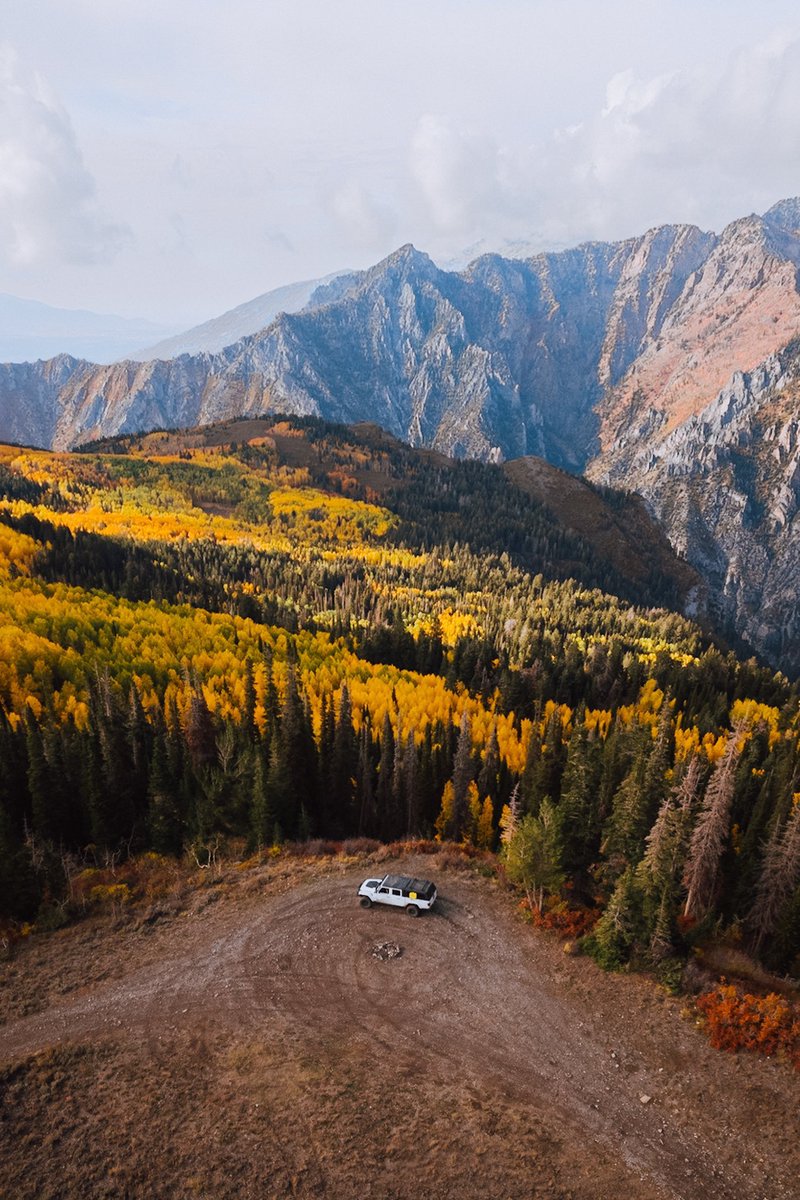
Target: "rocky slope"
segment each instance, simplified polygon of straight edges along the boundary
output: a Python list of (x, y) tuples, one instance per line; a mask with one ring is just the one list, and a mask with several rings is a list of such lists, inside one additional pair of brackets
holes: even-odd
[(656, 443), (629, 446), (627, 454), (617, 450), (611, 467), (598, 458), (591, 471), (642, 493), (670, 536), (673, 546), (704, 575), (725, 625), (736, 630), (772, 662), (795, 674), (800, 673), (800, 554), (800, 342), (793, 342), (782, 352), (769, 356), (754, 372), (736, 374), (712, 402)]
[[(736, 220), (718, 236), (690, 226), (667, 226), (617, 244), (595, 243), (522, 261), (486, 254), (460, 273), (441, 270), (424, 254), (407, 245), (369, 271), (342, 277), (317, 290), (302, 312), (280, 314), (268, 327), (216, 352), (100, 367), (61, 358), (49, 363), (0, 367), (0, 437), (65, 448), (100, 436), (154, 427), (197, 424), (269, 410), (316, 414), (339, 421), (371, 420), (414, 444), (495, 461), (533, 454), (601, 481), (636, 487), (661, 517), (671, 540), (709, 579), (719, 607), (778, 664), (800, 670), (800, 650), (793, 650), (795, 593), (789, 551), (792, 517), (779, 527), (770, 514), (795, 493), (790, 469), (775, 479), (770, 453), (754, 452), (731, 476), (733, 449), (707, 410), (745, 388), (747, 413), (771, 410), (764, 389), (794, 403), (774, 373), (785, 348), (800, 331), (800, 201), (784, 201), (765, 214)], [(734, 492), (747, 514), (746, 522), (730, 518)], [(692, 480), (681, 492), (675, 479)]]

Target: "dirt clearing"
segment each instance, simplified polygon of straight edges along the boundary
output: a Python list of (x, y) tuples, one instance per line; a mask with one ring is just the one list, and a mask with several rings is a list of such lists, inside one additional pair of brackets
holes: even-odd
[(681, 1005), (641, 979), (605, 976), (588, 960), (564, 956), (558, 941), (523, 926), (498, 886), (470, 871), (437, 870), (436, 860), (411, 858), (384, 863), (382, 869), (434, 877), (441, 893), (436, 910), (415, 921), (395, 909), (361, 910), (354, 892), (369, 870), (337, 863), (319, 864), (292, 888), (269, 874), (232, 884), (217, 902), (150, 927), (80, 927), (35, 940), (3, 969), (0, 1096), (0, 1195), (10, 1197), (245, 1197), (378, 1195), (388, 1200), (460, 1197), (595, 1200), (798, 1200), (800, 1077), (783, 1064), (716, 1053), (680, 1014)]

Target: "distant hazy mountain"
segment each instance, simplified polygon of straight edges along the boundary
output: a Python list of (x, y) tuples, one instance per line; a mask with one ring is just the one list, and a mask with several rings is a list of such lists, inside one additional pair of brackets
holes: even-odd
[(184, 354), (213, 353), (265, 328), (282, 312), (294, 313), (315, 302), (317, 295), (326, 295), (328, 285), (345, 276), (343, 271), (321, 279), (290, 284), (271, 291), (242, 304), (218, 317), (127, 355), (131, 360), (143, 362), (158, 359), (170, 359)]
[(535, 454), (558, 466), (640, 492), (660, 517), (673, 545), (709, 580), (718, 611), (777, 664), (800, 672), (800, 456), (800, 201), (789, 199), (764, 214), (735, 221), (718, 235), (684, 225), (662, 227), (623, 242), (596, 243), (519, 260), (485, 254), (461, 272), (447, 272), (409, 245), (369, 270), (339, 278), (318, 291), (304, 311), (280, 314), (267, 327), (220, 350), (161, 361), (98, 366), (61, 359), (45, 365), (0, 367), (0, 436), (64, 448), (98, 436), (163, 426), (188, 426), (266, 410), (313, 414), (340, 421), (371, 420), (415, 445), (430, 446), (449, 454), (497, 461)]
[(176, 329), (154, 322), (86, 311), (62, 309), (6, 294), (0, 294), (0, 362), (32, 362), (65, 354), (102, 364), (109, 363), (129, 355), (147, 340), (163, 337)]

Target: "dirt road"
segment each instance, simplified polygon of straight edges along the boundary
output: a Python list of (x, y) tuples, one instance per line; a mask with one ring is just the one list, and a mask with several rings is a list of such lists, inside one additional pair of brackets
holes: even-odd
[[(0, 1028), (0, 1062), (5, 1063), (0, 1153), (11, 1166), (12, 1196), (349, 1196), (414, 1197), (572, 1197), (576, 1200), (799, 1200), (798, 1120), (800, 1082), (785, 1065), (721, 1055), (711, 1050), (673, 1001), (641, 979), (603, 976), (588, 960), (565, 957), (558, 942), (524, 927), (495, 885), (469, 872), (441, 874), (439, 909), (414, 921), (398, 910), (358, 908), (355, 892), (365, 868), (329, 869), (283, 893), (231, 898), (171, 922), (148, 947), (121, 936), (115, 975)], [(33, 1169), (23, 1150), (36, 1129), (56, 1121), (55, 1170)], [(383, 868), (432, 874), (430, 859), (385, 863)], [(399, 956), (384, 961), (373, 954), (383, 941), (402, 947)], [(78, 1188), (82, 1164), (90, 1174)]]

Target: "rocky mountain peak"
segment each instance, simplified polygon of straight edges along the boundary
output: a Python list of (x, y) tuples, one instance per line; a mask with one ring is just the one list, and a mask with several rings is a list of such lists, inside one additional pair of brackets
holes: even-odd
[(763, 219), (768, 225), (780, 228), (794, 234), (800, 233), (800, 198), (787, 198), (776, 203), (764, 214)]

